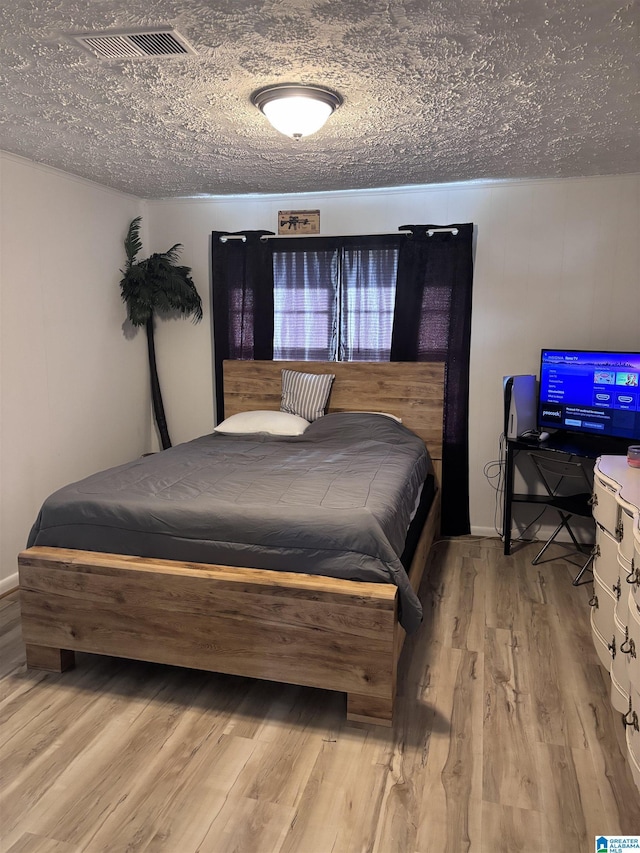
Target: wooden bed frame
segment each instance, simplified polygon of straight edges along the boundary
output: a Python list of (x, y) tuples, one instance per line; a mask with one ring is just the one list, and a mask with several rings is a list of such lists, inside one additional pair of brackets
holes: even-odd
[[(397, 616), (397, 588), (391, 584), (357, 582), (303, 574), (153, 559), (49, 547), (33, 547), (18, 555), (22, 622), (28, 667), (59, 672), (74, 665), (74, 651), (116, 656), (342, 691), (347, 694), (347, 717), (351, 720), (391, 725), (398, 661), (405, 635)], [(427, 443), (439, 478), (441, 474), (444, 365), (427, 363), (236, 362), (224, 364), (225, 416), (252, 409), (279, 409), (282, 368), (335, 373), (328, 411), (383, 411), (396, 414)], [(424, 525), (410, 571), (411, 584), (417, 592), (431, 543), (440, 530), (440, 494), (439, 490)]]

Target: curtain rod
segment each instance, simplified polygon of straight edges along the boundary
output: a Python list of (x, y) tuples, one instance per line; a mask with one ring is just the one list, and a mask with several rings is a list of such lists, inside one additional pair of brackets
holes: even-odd
[[(458, 228), (453, 227), (430, 228), (425, 232), (430, 238), (434, 233), (444, 232), (451, 233), (457, 236), (458, 232)], [(220, 235), (219, 241), (224, 243), (230, 240), (239, 240), (246, 242), (246, 235), (240, 234)], [(402, 231), (394, 232), (388, 235), (386, 232), (378, 234), (371, 234), (365, 236), (385, 236), (410, 235), (415, 232), (404, 230)], [(265, 241), (273, 239), (290, 239), (293, 235), (261, 235), (260, 240)], [(359, 235), (295, 235), (299, 237), (321, 237), (344, 236), (361, 236)]]

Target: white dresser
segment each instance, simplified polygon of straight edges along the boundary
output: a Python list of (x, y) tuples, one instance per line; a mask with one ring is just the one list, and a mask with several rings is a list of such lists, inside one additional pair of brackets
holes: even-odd
[(609, 672), (611, 681), (611, 701), (614, 708), (621, 713), (625, 728), (628, 758), (636, 784), (640, 790), (640, 469), (629, 467), (625, 456), (602, 456), (596, 461), (594, 477), (593, 512), (596, 523), (595, 557), (593, 562), (594, 592), (591, 602), (591, 624), (594, 643), (600, 660)]

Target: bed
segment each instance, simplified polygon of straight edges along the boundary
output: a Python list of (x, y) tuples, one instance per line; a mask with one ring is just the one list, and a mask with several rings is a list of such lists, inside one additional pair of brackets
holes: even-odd
[[(205, 551), (184, 560), (63, 547), (64, 538), (55, 545), (34, 545), (18, 555), (24, 639), (28, 667), (61, 672), (74, 664), (74, 651), (130, 658), (346, 692), (348, 720), (391, 725), (398, 663), (406, 633), (401, 623), (402, 610), (411, 627), (407, 601), (417, 593), (431, 543), (439, 530), (440, 492), (436, 487), (407, 572), (407, 590), (398, 584), (310, 574), (303, 555), (293, 571), (291, 561), (281, 568), (257, 568), (248, 555), (249, 566), (207, 561)], [(427, 446), (437, 487), (441, 477), (444, 365), (416, 363), (229, 362), (224, 363), (225, 417), (248, 410), (279, 410), (282, 369), (335, 374), (327, 413), (384, 411), (396, 415)], [(322, 418), (317, 429), (329, 434), (332, 418)], [(342, 422), (359, 424), (358, 416), (346, 416)]]

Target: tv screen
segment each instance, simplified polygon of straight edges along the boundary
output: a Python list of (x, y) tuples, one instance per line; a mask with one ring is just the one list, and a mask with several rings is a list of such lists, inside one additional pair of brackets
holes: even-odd
[(640, 353), (543, 349), (541, 353), (538, 411), (538, 424), (541, 429), (557, 429), (586, 434), (634, 440), (640, 440)]

